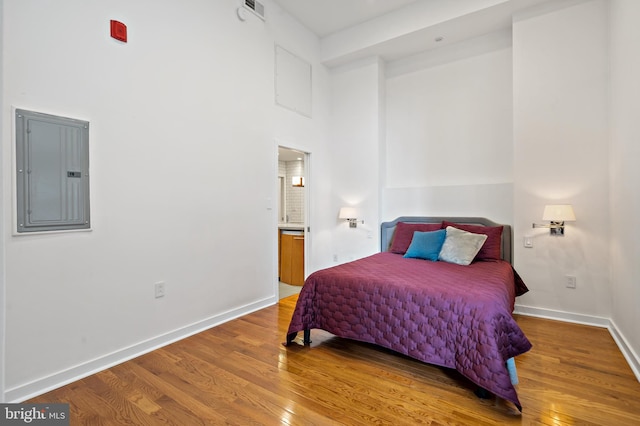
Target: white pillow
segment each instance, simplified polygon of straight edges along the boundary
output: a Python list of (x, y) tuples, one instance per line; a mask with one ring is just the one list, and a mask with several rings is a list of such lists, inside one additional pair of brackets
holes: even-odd
[(478, 234), (467, 232), (451, 226), (446, 227), (446, 235), (444, 243), (438, 257), (439, 261), (440, 260), (461, 265), (469, 265), (473, 260), (483, 245), (488, 236), (484, 234)]

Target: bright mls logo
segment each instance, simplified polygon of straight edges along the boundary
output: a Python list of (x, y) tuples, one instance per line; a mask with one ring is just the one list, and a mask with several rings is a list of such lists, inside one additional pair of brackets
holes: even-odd
[(43, 426), (69, 426), (69, 404), (0, 404), (0, 425), (26, 425), (24, 424)]

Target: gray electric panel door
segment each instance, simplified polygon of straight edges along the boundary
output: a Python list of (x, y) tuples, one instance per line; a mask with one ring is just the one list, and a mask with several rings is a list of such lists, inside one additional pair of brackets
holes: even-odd
[(16, 114), (17, 203), (17, 232), (22, 233), (27, 232), (84, 229), (90, 228), (89, 191), (89, 122), (17, 109)]

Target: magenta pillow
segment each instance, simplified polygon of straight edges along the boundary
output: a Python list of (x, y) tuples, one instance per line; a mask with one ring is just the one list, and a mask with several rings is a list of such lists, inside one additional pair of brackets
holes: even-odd
[(393, 253), (401, 254), (405, 254), (413, 238), (413, 233), (417, 231), (422, 232), (428, 232), (442, 229), (442, 223), (412, 223), (398, 222), (397, 224), (389, 251)]
[(487, 238), (474, 260), (501, 260), (501, 241), (503, 226), (492, 227), (475, 225), (458, 224), (453, 222), (443, 221), (443, 227), (451, 226), (468, 232), (487, 235)]

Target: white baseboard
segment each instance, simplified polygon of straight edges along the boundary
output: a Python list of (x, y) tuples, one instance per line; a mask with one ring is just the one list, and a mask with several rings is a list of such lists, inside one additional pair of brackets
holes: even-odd
[(517, 314), (542, 318), (560, 321), (607, 328), (632, 370), (638, 381), (640, 381), (640, 357), (634, 351), (624, 336), (619, 330), (615, 323), (610, 318), (599, 317), (573, 313), (541, 308), (537, 308), (520, 305), (516, 305), (514, 311)]
[(610, 333), (633, 371), (639, 382), (640, 380), (640, 358), (637, 354), (628, 343), (627, 339), (620, 333), (618, 328), (613, 320), (611, 320), (611, 325), (609, 328)]
[(514, 313), (529, 316), (561, 321), (605, 328), (609, 328), (610, 322), (608, 318), (585, 315), (562, 311), (519, 305), (515, 305)]
[(69, 368), (31, 382), (5, 390), (4, 400), (11, 403), (16, 403), (24, 401), (47, 392), (109, 368), (177, 341), (219, 325), (223, 323), (277, 303), (277, 298), (273, 296), (268, 298), (243, 306), (169, 332), (114, 352)]

